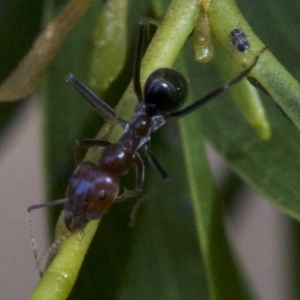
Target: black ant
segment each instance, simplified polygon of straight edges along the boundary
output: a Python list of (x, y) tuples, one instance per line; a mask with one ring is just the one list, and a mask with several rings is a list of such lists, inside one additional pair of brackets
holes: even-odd
[[(144, 164), (139, 152), (142, 150), (152, 165), (159, 173), (164, 181), (168, 181), (169, 177), (150, 151), (151, 134), (165, 124), (167, 119), (182, 117), (192, 112), (210, 100), (240, 81), (249, 74), (256, 64), (261, 54), (266, 48), (262, 49), (255, 58), (252, 64), (235, 78), (216, 89), (186, 108), (180, 109), (188, 94), (188, 87), (185, 78), (178, 72), (169, 68), (158, 69), (151, 73), (146, 81), (143, 92), (140, 81), (140, 74), (141, 62), (144, 52), (144, 41), (149, 22), (143, 18), (140, 22), (134, 62), (133, 79), (134, 89), (138, 102), (135, 108), (132, 120), (127, 121), (118, 116), (115, 111), (80, 82), (71, 74), (67, 76), (67, 81), (71, 82), (81, 95), (105, 118), (112, 118), (123, 126), (124, 131), (117, 143), (111, 143), (105, 140), (84, 140), (78, 143), (77, 147), (97, 147), (104, 148), (98, 164), (86, 161), (80, 163), (70, 178), (65, 199), (58, 200), (44, 204), (29, 206), (28, 212), (34, 209), (53, 205), (64, 204), (65, 216), (65, 224), (70, 233), (66, 237), (77, 231), (82, 230), (89, 221), (99, 218), (106, 212), (115, 201), (122, 201), (137, 196), (141, 193), (144, 181)], [(135, 168), (135, 189), (126, 191), (119, 196), (120, 186), (120, 178), (127, 175), (131, 168)], [(32, 238), (35, 257), (38, 264), (37, 254), (33, 237)], [(133, 223), (135, 213), (132, 213), (131, 218)]]

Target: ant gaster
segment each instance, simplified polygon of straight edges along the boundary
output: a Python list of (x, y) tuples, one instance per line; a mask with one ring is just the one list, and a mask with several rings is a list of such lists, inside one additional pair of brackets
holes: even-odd
[[(143, 18), (139, 24), (139, 29), (134, 64), (133, 79), (134, 89), (138, 102), (135, 108), (132, 120), (127, 121), (118, 116), (115, 111), (80, 82), (71, 74), (67, 76), (67, 81), (71, 82), (81, 95), (105, 118), (112, 118), (123, 126), (124, 132), (117, 142), (113, 143), (103, 140), (82, 140), (77, 146), (104, 148), (98, 164), (86, 161), (80, 163), (77, 167), (69, 181), (65, 199), (54, 201), (44, 204), (28, 207), (29, 212), (34, 209), (59, 204), (64, 204), (65, 214), (65, 223), (67, 228), (71, 233), (83, 229), (89, 221), (99, 218), (107, 211), (114, 201), (122, 201), (140, 194), (144, 181), (144, 164), (138, 151), (142, 149), (150, 163), (159, 173), (164, 180), (168, 181), (169, 177), (149, 150), (149, 145), (152, 133), (160, 128), (168, 118), (181, 117), (190, 113), (241, 80), (249, 74), (256, 64), (260, 55), (266, 48), (262, 49), (256, 57), (250, 67), (241, 72), (237, 77), (216, 89), (186, 108), (180, 109), (186, 98), (188, 91), (187, 81), (179, 72), (169, 68), (156, 69), (148, 78), (142, 91), (140, 80), (140, 70), (142, 57), (144, 53), (144, 40), (149, 22)], [(135, 188), (131, 191), (126, 190), (123, 194), (119, 195), (120, 187), (120, 178), (126, 175), (131, 168), (135, 168)], [(37, 259), (36, 249), (34, 255)]]

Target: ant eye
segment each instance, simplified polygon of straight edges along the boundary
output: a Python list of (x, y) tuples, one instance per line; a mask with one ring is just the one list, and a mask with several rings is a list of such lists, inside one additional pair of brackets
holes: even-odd
[(105, 200), (106, 194), (107, 193), (103, 190), (100, 190), (99, 194), (98, 195), (98, 200)]
[(162, 68), (154, 71), (148, 78), (145, 84), (144, 93), (144, 98), (146, 110), (147, 115), (152, 116), (158, 113), (172, 112), (180, 107), (184, 103), (188, 93), (188, 86), (186, 81), (184, 77), (178, 72), (172, 69), (166, 68)]

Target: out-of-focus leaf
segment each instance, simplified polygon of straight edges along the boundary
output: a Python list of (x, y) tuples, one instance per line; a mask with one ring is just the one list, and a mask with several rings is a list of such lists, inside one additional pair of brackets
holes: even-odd
[[(41, 12), (42, 12), (43, 3), (38, 1), (33, 2), (30, 0), (23, 0), (25, 1), (16, 0), (8, 1), (4, 0), (0, 2), (0, 30), (1, 34), (0, 53), (0, 81), (3, 81), (6, 76), (15, 68), (17, 64), (30, 47), (32, 42), (39, 31), (42, 16)], [(0, 116), (0, 126), (1, 130), (0, 133), (2, 134), (4, 128), (3, 127), (10, 118), (18, 117), (18, 113), (14, 113), (19, 106), (18, 103), (1, 103)]]
[(0, 30), (1, 34), (0, 53), (0, 81), (3, 81), (12, 70), (16, 67), (18, 62), (29, 49), (35, 37), (39, 32), (41, 23), (43, 3), (39, 2), (33, 2), (29, 0), (15, 0), (9, 1), (5, 0), (0, 2)]
[[(4, 103), (6, 104), (1, 104), (0, 121), (0, 128), (1, 128), (0, 133), (0, 137), (1, 139), (1, 135), (5, 132), (5, 124), (6, 126), (8, 121), (13, 115), (13, 113), (16, 113), (16, 109), (20, 106), (16, 103)], [(2, 140), (1, 141), (2, 143)]]
[[(223, 217), (223, 203), (216, 196), (214, 184), (207, 159), (203, 143), (203, 138), (201, 134), (201, 122), (198, 114), (195, 113), (180, 120), (180, 131), (182, 139), (182, 145), (184, 152), (185, 166), (189, 184), (190, 193), (192, 197), (199, 243), (205, 268), (209, 291), (211, 298), (216, 300), (235, 299), (252, 299), (250, 294), (244, 283), (244, 279), (241, 274), (240, 270), (231, 251), (229, 243), (227, 239)], [(186, 74), (187, 66), (183, 63), (177, 64), (182, 72)], [(190, 98), (195, 98), (195, 94), (190, 92)], [(197, 135), (197, 139), (193, 138)]]
[(59, 49), (67, 34), (89, 5), (92, 0), (72, 0), (56, 19), (48, 24), (45, 30), (38, 36), (29, 52), (26, 55), (19, 64), (17, 68), (0, 86), (0, 101), (14, 101), (29, 95), (34, 89), (55, 57)]
[(126, 61), (127, 43), (127, 24), (128, 2), (127, 0), (120, 1), (118, 0), (111, 0), (106, 2), (98, 18), (93, 34), (93, 48), (90, 55), (89, 70), (88, 76), (89, 80), (88, 85), (96, 92), (102, 92), (106, 90), (120, 73)]

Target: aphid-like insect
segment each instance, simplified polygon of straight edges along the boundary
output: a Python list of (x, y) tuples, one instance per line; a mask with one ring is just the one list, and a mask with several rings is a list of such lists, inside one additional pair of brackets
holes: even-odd
[[(118, 116), (115, 111), (75, 78), (72, 74), (68, 75), (67, 79), (90, 104), (105, 118), (111, 118), (120, 123), (124, 130), (122, 135), (116, 143), (111, 143), (105, 140), (84, 140), (79, 142), (79, 146), (104, 148), (98, 164), (86, 161), (80, 163), (70, 178), (65, 199), (58, 200), (44, 204), (29, 206), (28, 212), (34, 209), (60, 204), (64, 204), (65, 214), (65, 224), (71, 234), (84, 228), (88, 222), (101, 217), (115, 201), (122, 201), (128, 198), (138, 196), (142, 191), (144, 180), (144, 164), (140, 154), (140, 149), (165, 181), (169, 181), (169, 177), (150, 151), (150, 144), (151, 134), (165, 124), (167, 119), (182, 117), (192, 112), (210, 100), (240, 81), (251, 72), (265, 48), (257, 55), (250, 67), (241, 72), (237, 77), (221, 86), (187, 107), (180, 109), (186, 98), (188, 91), (187, 81), (179, 72), (169, 68), (158, 69), (151, 73), (146, 82), (143, 91), (140, 82), (140, 70), (142, 57), (144, 53), (143, 41), (147, 33), (148, 22), (143, 19), (139, 24), (139, 32), (137, 42), (134, 65), (133, 76), (134, 89), (138, 102), (136, 106), (132, 120), (127, 121)], [(127, 191), (120, 195), (120, 179), (128, 173), (133, 167), (135, 171), (135, 186), (133, 190)], [(34, 247), (34, 254), (39, 267), (36, 249)]]
[(230, 39), (232, 44), (238, 51), (243, 52), (247, 51), (249, 49), (250, 45), (250, 44), (246, 35), (241, 29), (233, 29), (230, 33)]

